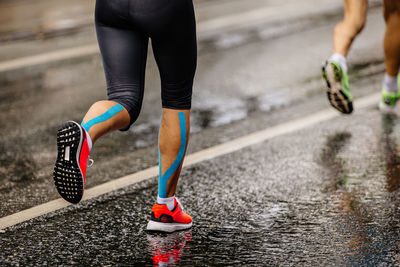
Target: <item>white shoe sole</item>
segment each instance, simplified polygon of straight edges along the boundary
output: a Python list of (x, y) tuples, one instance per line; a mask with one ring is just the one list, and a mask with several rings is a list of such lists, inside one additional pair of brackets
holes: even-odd
[(166, 232), (170, 233), (176, 231), (188, 229), (192, 227), (192, 222), (188, 224), (176, 223), (164, 223), (152, 221), (149, 221), (146, 229), (148, 231), (155, 231)]
[(399, 116), (400, 115), (400, 111), (398, 106), (396, 102), (396, 105), (393, 107), (392, 107), (382, 102), (380, 102), (379, 105), (379, 110), (384, 114), (388, 114), (395, 115)]
[(344, 114), (348, 114), (352, 113), (353, 109), (353, 105), (351, 100), (345, 94), (342, 89), (341, 78), (339, 74), (334, 74), (339, 72), (338, 68), (330, 62), (328, 62), (322, 69), (324, 78), (327, 84), (327, 93), (328, 99), (331, 105), (336, 109)]

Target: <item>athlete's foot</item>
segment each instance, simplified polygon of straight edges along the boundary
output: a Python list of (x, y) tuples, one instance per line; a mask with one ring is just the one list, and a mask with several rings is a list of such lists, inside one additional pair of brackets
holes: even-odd
[(349, 86), (348, 75), (343, 69), (340, 63), (335, 61), (327, 61), (322, 68), (323, 78), (325, 79), (327, 86), (327, 93), (328, 99), (331, 105), (336, 109), (341, 112), (345, 114), (349, 114), (353, 112), (352, 96), (349, 90)]
[(182, 210), (182, 206), (175, 197), (174, 204), (174, 208), (170, 212), (166, 204), (162, 204), (154, 203), (151, 213), (151, 218), (147, 226), (147, 230), (150, 231), (173, 232), (175, 231), (187, 229), (192, 227), (192, 219), (190, 215), (186, 213)]
[(394, 93), (390, 93), (383, 89), (382, 92), (382, 99), (379, 104), (379, 108), (382, 113), (387, 114), (392, 114), (396, 115), (396, 104), (397, 102), (400, 98), (400, 92)]
[(89, 147), (87, 142), (86, 133), (83, 127), (79, 124), (73, 121), (68, 121), (59, 128), (57, 135), (57, 141), (58, 153), (53, 175), (55, 185), (60, 195), (66, 200), (75, 204), (79, 202), (83, 195), (85, 184), (86, 168), (89, 155)]

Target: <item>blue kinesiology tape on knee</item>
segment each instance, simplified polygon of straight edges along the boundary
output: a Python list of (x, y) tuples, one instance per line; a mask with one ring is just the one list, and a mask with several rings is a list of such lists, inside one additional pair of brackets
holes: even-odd
[(178, 168), (180, 165), (183, 159), (185, 153), (186, 145), (186, 126), (185, 115), (182, 111), (177, 114), (179, 115), (180, 127), (180, 138), (181, 136), (180, 148), (176, 159), (163, 175), (161, 177), (161, 156), (159, 152), (159, 166), (160, 170), (159, 183), (159, 197), (162, 198), (166, 198), (167, 196), (167, 184), (169, 180)]
[(82, 120), (81, 126), (88, 132), (90, 128), (94, 125), (98, 123), (100, 123), (109, 119), (124, 109), (120, 104), (118, 104), (112, 107), (104, 113), (96, 117), (85, 123), (84, 124)]

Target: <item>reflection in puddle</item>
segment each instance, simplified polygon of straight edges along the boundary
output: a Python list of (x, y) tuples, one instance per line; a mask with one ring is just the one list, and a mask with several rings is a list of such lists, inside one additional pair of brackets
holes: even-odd
[(175, 265), (178, 263), (184, 249), (187, 247), (186, 242), (192, 240), (192, 234), (191, 230), (187, 231), (183, 231), (177, 232), (170, 234), (147, 234), (147, 239), (149, 244), (149, 248), (152, 255), (152, 259), (155, 266), (167, 266), (171, 264)]
[(346, 184), (347, 180), (347, 173), (343, 167), (343, 161), (339, 158), (337, 156), (340, 151), (348, 142), (351, 136), (350, 132), (339, 132), (328, 137), (325, 146), (322, 151), (320, 158), (320, 162), (329, 172), (329, 178), (331, 182), (329, 187), (330, 187), (329, 191), (336, 191), (340, 189)]
[[(382, 169), (387, 188), (383, 192), (379, 187), (379, 182), (368, 179), (356, 181), (348, 181), (343, 159), (337, 155), (346, 145), (350, 137), (350, 133), (337, 133), (327, 138), (326, 144), (321, 154), (322, 165), (329, 171), (329, 178), (332, 182), (329, 186), (329, 191), (333, 193), (333, 198), (338, 200), (337, 207), (341, 214), (338, 218), (338, 233), (341, 237), (343, 249), (341, 253), (348, 265), (374, 265), (385, 262), (392, 264), (398, 261), (399, 250), (396, 245), (399, 241), (399, 204), (397, 191), (400, 187), (400, 152), (395, 133), (397, 118), (392, 116), (382, 116), (382, 131), (378, 145), (381, 151), (381, 155), (377, 156), (377, 160), (383, 159), (384, 163)], [(353, 182), (362, 182), (362, 185), (355, 188), (370, 187), (355, 191)]]
[(382, 133), (381, 140), (383, 152), (385, 159), (385, 165), (386, 167), (385, 172), (387, 184), (387, 188), (388, 192), (393, 192), (397, 191), (400, 187), (400, 146), (396, 145), (396, 141), (392, 135), (395, 125), (396, 127), (397, 117), (390, 115), (382, 115)]
[(368, 236), (360, 225), (367, 223), (366, 219), (360, 211), (364, 207), (360, 207), (361, 203), (357, 201), (355, 192), (345, 190), (348, 180), (348, 174), (343, 165), (344, 161), (338, 155), (341, 150), (347, 145), (352, 135), (348, 132), (340, 132), (328, 137), (325, 146), (322, 151), (321, 156), (322, 165), (329, 171), (330, 184), (327, 192), (332, 192), (337, 199), (337, 207), (346, 217), (352, 221), (349, 225), (341, 230), (345, 232), (348, 231), (346, 238), (343, 244), (346, 249), (343, 255), (348, 263), (353, 262), (362, 257), (363, 251), (367, 245), (368, 241)]

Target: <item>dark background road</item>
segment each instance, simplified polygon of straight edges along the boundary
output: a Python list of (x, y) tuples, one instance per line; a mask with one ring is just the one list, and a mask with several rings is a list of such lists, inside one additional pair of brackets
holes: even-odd
[[(191, 265), (354, 265), (399, 264), (399, 190), (400, 184), (398, 118), (381, 116), (375, 104), (359, 110), (351, 116), (341, 116), (295, 132), (278, 136), (256, 145), (184, 168), (177, 194), (194, 219), (194, 229), (169, 235), (147, 234), (144, 230), (157, 190), (157, 177), (5, 229), (0, 234), (0, 263), (6, 265), (116, 265), (166, 264)], [(193, 153), (257, 131), (311, 115), (329, 108), (320, 71), (321, 64), (331, 54), (333, 26), (341, 17), (341, 1), (315, 0), (296, 1), (248, 0), (195, 1), (199, 34), (199, 60), (193, 99), (192, 133), (188, 153)], [(4, 217), (57, 198), (51, 175), (56, 152), (54, 133), (61, 122), (70, 119), (79, 121), (92, 102), (105, 97), (105, 85), (100, 57), (92, 50), (81, 55), (31, 64), (27, 58), (96, 44), (92, 21), (93, 1), (33, 1), (21, 0), (0, 2), (0, 56), (0, 67), (5, 66), (0, 75), (0, 216)], [(157, 165), (156, 137), (160, 114), (160, 98), (159, 79), (154, 61), (151, 56), (148, 63), (145, 98), (141, 115), (135, 127), (127, 133), (113, 133), (98, 142), (92, 154), (95, 164), (88, 170), (87, 188)], [(349, 56), (351, 89), (357, 99), (379, 92), (384, 71), (382, 44), (384, 29), (381, 6), (372, 1), (366, 28), (356, 41)], [(12, 60), (24, 58), (20, 67), (9, 67)]]

